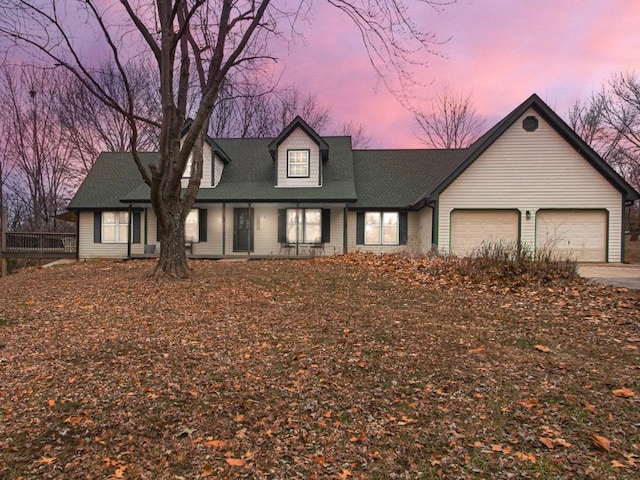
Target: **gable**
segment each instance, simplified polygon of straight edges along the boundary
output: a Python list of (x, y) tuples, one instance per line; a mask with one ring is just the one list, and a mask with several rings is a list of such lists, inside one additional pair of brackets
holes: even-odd
[[(318, 187), (322, 185), (322, 165), (320, 147), (315, 141), (303, 128), (299, 127), (289, 133), (278, 145), (276, 151), (275, 165), (276, 173), (276, 187)], [(291, 169), (294, 165), (292, 162), (296, 160), (298, 156), (302, 159), (306, 158), (307, 164), (306, 173), (303, 169), (299, 175)]]
[(534, 116), (538, 125), (542, 119), (565, 141), (567, 146), (574, 150), (608, 181), (615, 188), (622, 193), (625, 199), (630, 201), (640, 198), (640, 194), (630, 185), (592, 149), (552, 110), (538, 97), (538, 96), (535, 93), (469, 147), (466, 160), (443, 182), (432, 192), (427, 194), (429, 199), (434, 200), (442, 192), (485, 152), (489, 148), (504, 135), (506, 131), (516, 124), (525, 131), (536, 132), (537, 126), (533, 128), (522, 123), (527, 117)]
[[(620, 193), (608, 179), (567, 142), (557, 130), (532, 107), (525, 111), (485, 150), (461, 173), (457, 176), (441, 195), (441, 201), (447, 203), (454, 197), (457, 208), (503, 208), (510, 205), (535, 205), (539, 208), (557, 208), (571, 205), (584, 208), (601, 206), (603, 202), (618, 205), (620, 201)], [(523, 128), (523, 123), (532, 117), (538, 120), (538, 127), (533, 132)]]

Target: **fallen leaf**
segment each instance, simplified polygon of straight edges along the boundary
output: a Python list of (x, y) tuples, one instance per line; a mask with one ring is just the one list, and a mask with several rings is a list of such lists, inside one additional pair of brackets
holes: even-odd
[(628, 467), (624, 464), (616, 460), (612, 460), (611, 463), (613, 468), (626, 468)]
[(635, 395), (635, 392), (625, 387), (624, 387), (620, 389), (613, 390), (612, 393), (614, 396), (623, 398), (627, 398), (631, 397)]
[(547, 448), (552, 449), (554, 448), (555, 444), (553, 439), (546, 437), (541, 437), (540, 436), (539, 441), (544, 444)]
[(590, 412), (595, 413), (596, 407), (596, 406), (590, 403), (586, 400), (584, 402), (585, 409), (589, 411)]
[(227, 443), (225, 440), (212, 440), (205, 442), (205, 445), (208, 446), (218, 449), (226, 447)]
[(562, 446), (566, 448), (569, 448), (573, 445), (562, 438), (554, 438), (554, 445), (558, 445)]
[(243, 466), (245, 465), (245, 461), (243, 459), (231, 458), (226, 458), (225, 460), (227, 464), (231, 465), (232, 466), (239, 466), (237, 467)]
[(117, 468), (114, 473), (114, 478), (124, 478), (124, 472), (125, 472), (127, 468), (126, 466), (122, 466), (118, 468)]
[(50, 464), (55, 461), (56, 457), (52, 457), (42, 456), (38, 462), (39, 463), (46, 464)]
[(213, 473), (213, 467), (207, 464), (204, 467), (203, 471), (200, 476), (202, 478), (208, 477), (212, 475)]
[(551, 352), (551, 349), (544, 345), (538, 344), (533, 347), (537, 350), (546, 353)]
[(473, 349), (468, 350), (468, 353), (471, 354), (479, 353), (486, 350), (486, 349), (485, 345), (482, 345), (478, 347)]
[(535, 454), (529, 453), (528, 454), (523, 452), (518, 451), (513, 454), (517, 457), (517, 458), (523, 461), (530, 461), (530, 462), (535, 464), (536, 462)]
[(348, 470), (343, 468), (340, 474), (338, 474), (339, 478), (344, 479), (345, 479), (350, 476), (352, 476), (351, 472)]
[(609, 452), (610, 450), (610, 440), (605, 437), (596, 434), (592, 434), (590, 438), (593, 443), (596, 447), (606, 451)]

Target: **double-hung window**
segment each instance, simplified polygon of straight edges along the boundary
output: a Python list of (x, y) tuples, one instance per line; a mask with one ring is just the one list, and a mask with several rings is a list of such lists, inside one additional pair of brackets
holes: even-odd
[(399, 212), (366, 212), (364, 220), (364, 243), (368, 245), (399, 245)]
[(192, 209), (187, 215), (185, 222), (185, 241), (195, 243), (199, 242), (199, 209)]
[(129, 225), (129, 212), (102, 212), (102, 231), (101, 238), (103, 243), (127, 243), (128, 239)]
[(309, 161), (310, 155), (310, 150), (288, 150), (287, 155), (287, 176), (291, 178), (308, 178), (310, 175)]
[(322, 209), (287, 209), (286, 214), (287, 218), (286, 229), (286, 239), (287, 243), (321, 243), (322, 239)]

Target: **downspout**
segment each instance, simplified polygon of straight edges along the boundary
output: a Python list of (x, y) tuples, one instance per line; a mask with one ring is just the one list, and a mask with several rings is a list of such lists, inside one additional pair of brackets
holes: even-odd
[(432, 227), (432, 244), (436, 249), (438, 252), (440, 249), (438, 244), (439, 234), (438, 230), (439, 226), (439, 202), (437, 199), (434, 204), (433, 210)]

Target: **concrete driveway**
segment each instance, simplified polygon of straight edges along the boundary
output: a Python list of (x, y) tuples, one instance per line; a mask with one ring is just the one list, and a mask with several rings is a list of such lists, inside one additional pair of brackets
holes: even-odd
[(618, 287), (623, 287), (631, 289), (640, 289), (640, 264), (625, 264), (618, 263), (614, 264), (582, 264), (578, 266), (578, 273), (583, 277), (601, 283)]

